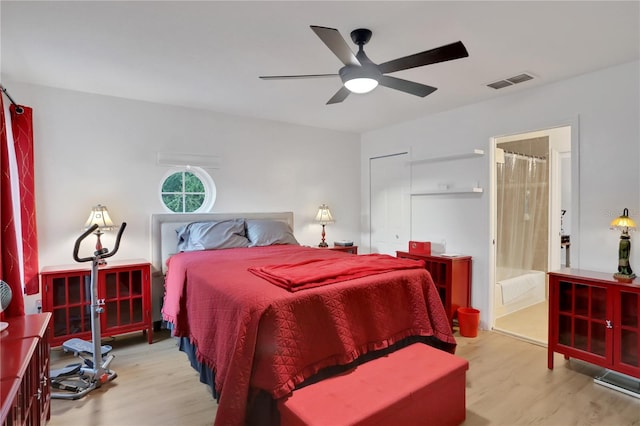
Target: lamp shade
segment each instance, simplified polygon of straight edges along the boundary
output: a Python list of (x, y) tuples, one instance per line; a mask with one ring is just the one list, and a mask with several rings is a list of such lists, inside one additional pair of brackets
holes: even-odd
[(87, 220), (85, 224), (85, 230), (96, 224), (98, 225), (100, 231), (108, 230), (112, 230), (116, 228), (108, 213), (107, 207), (99, 204), (93, 207)]
[(315, 218), (315, 221), (323, 225), (328, 224), (334, 223), (334, 220), (331, 213), (329, 207), (325, 204), (321, 204), (323, 205), (319, 206), (318, 212)]
[(634, 230), (637, 228), (636, 224), (628, 215), (628, 210), (629, 209), (625, 208), (622, 215), (616, 218), (612, 221), (610, 225), (611, 229), (618, 229), (623, 231)]

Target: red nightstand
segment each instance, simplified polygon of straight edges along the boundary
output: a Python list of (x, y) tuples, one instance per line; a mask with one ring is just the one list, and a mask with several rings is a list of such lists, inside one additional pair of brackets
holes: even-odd
[(329, 250), (338, 251), (357, 255), (358, 247), (359, 246), (339, 246), (333, 245), (335, 246), (323, 247), (319, 247), (321, 248)]
[(397, 257), (421, 260), (425, 260), (425, 267), (430, 273), (437, 288), (444, 307), (452, 326), (454, 317), (457, 317), (457, 308), (462, 307), (470, 307), (471, 287), (472, 258), (467, 256), (444, 257), (446, 256), (416, 254), (400, 251), (396, 252)]

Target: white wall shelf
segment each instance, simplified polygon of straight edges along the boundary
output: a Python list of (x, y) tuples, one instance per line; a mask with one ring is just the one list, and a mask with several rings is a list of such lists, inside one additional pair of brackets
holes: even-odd
[(453, 188), (443, 189), (431, 190), (416, 192), (411, 193), (412, 196), (435, 195), (455, 194), (472, 193), (483, 193), (483, 188), (479, 187), (472, 187), (470, 188)]
[(466, 152), (462, 153), (446, 155), (426, 158), (410, 160), (410, 164), (428, 163), (435, 162), (448, 161), (462, 159), (479, 157), (484, 155), (484, 150), (479, 149), (475, 149), (470, 152)]

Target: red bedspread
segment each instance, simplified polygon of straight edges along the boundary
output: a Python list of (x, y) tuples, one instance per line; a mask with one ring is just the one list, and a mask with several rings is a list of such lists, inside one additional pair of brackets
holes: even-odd
[(258, 390), (264, 390), (277, 399), (288, 394), (297, 385), (324, 367), (348, 363), (370, 351), (385, 348), (409, 336), (432, 336), (455, 347), (449, 323), (430, 275), (422, 268), (388, 272), (294, 292), (275, 286), (248, 271), (248, 267), (298, 263), (313, 259), (348, 259), (351, 255), (325, 250), (288, 245), (180, 253), (169, 259), (163, 317), (175, 325), (175, 335), (188, 337), (196, 344), (198, 358), (216, 372), (215, 386), (221, 395), (215, 422), (219, 425), (244, 425), (248, 399)]

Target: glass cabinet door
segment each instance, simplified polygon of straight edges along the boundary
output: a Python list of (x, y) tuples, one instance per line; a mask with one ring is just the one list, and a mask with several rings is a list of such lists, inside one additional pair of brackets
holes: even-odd
[(570, 347), (602, 357), (607, 357), (607, 329), (611, 327), (611, 323), (607, 318), (607, 288), (603, 287), (575, 283), (568, 281), (559, 281), (558, 343)]
[(90, 274), (79, 272), (75, 274), (58, 275), (50, 276), (47, 284), (50, 288), (51, 298), (51, 302), (50, 306), (53, 317), (53, 336), (67, 336), (85, 333), (91, 331), (91, 315)]
[(105, 299), (105, 326), (108, 328), (121, 327), (125, 327), (133, 325), (138, 325), (144, 321), (143, 290), (143, 270), (139, 269), (122, 269), (111, 271), (103, 271), (103, 279)]
[(640, 343), (640, 322), (639, 318), (640, 304), (640, 300), (639, 293), (628, 291), (621, 289), (616, 301), (620, 305), (615, 307), (618, 313), (616, 321), (619, 325), (619, 334), (615, 337), (620, 346), (615, 352), (618, 356), (615, 362), (624, 365), (637, 369), (640, 365), (639, 361)]

